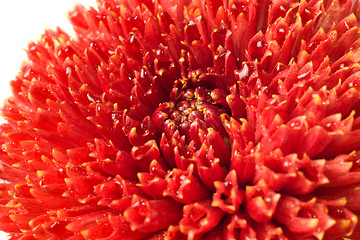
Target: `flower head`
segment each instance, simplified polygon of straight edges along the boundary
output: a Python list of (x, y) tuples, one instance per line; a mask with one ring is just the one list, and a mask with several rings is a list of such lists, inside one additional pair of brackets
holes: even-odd
[(207, 0), (98, 0), (98, 9), (77, 6), (69, 15), (77, 36), (73, 39), (60, 29), (46, 31), (38, 43), (30, 43), (27, 51), (29, 60), (12, 83), (13, 96), (6, 100), (1, 112), (8, 123), (0, 125), (0, 178), (4, 180), (0, 187), (0, 229), (10, 233), (11, 239), (188, 239), (279, 239), (283, 240), (318, 239), (360, 239), (360, 228), (357, 224), (360, 211), (360, 46), (358, 1), (342, 0), (305, 1)]

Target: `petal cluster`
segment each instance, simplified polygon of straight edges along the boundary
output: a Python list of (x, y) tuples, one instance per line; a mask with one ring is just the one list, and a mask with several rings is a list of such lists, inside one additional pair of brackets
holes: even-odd
[(9, 233), (11, 239), (66, 239), (70, 240), (93, 239), (114, 240), (118, 239), (213, 240), (221, 239), (262, 240), (308, 240), (359, 239), (360, 185), (360, 6), (358, 1), (344, 0), (263, 0), (99, 0), (97, 9), (78, 6), (68, 15), (77, 35), (73, 39), (60, 29), (46, 31), (38, 43), (29, 43), (28, 57), (16, 79), (11, 82), (13, 96), (7, 99), (1, 111), (7, 122), (0, 127), (0, 229)]

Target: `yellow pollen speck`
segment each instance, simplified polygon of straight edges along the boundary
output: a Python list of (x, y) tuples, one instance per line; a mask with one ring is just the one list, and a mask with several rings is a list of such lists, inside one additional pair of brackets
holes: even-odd
[(99, 29), (102, 31), (107, 31), (106, 27), (103, 21), (100, 21), (99, 24)]
[(9, 218), (14, 222), (16, 222), (16, 215), (9, 215)]
[(308, 219), (309, 227), (311, 228), (315, 228), (319, 223), (319, 219), (315, 218), (317, 219)]
[[(10, 165), (15, 168), (19, 168), (20, 166), (20, 164), (18, 163), (13, 163), (15, 164)], [(7, 154), (10, 155), (12, 154)]]
[(71, 179), (67, 178), (64, 178), (65, 183), (67, 184), (71, 184), (72, 180), (71, 182)]
[(137, 135), (136, 131), (136, 127), (133, 127), (130, 132), (130, 136), (132, 136)]
[(89, 230), (85, 229), (87, 230), (82, 230), (81, 233), (84, 237), (87, 237), (89, 234)]
[(316, 237), (318, 240), (322, 240), (324, 236), (324, 231), (320, 231), (322, 232), (316, 232), (313, 234), (315, 238)]
[(47, 172), (43, 170), (39, 170), (35, 173), (37, 173), (38, 177), (40, 177), (40, 178), (44, 176), (46, 173)]

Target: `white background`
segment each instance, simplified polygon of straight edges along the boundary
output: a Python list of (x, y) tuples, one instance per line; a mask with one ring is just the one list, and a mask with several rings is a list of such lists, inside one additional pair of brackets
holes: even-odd
[[(95, 0), (0, 0), (0, 106), (6, 97), (10, 95), (9, 81), (15, 78), (20, 68), (21, 62), (27, 57), (24, 50), (27, 46), (29, 40), (36, 41), (44, 31), (46, 27), (54, 29), (57, 25), (70, 33), (72, 29), (67, 17), (68, 11), (72, 9), (75, 4), (79, 2), (85, 5), (89, 5), (96, 6)], [(6, 235), (0, 232), (0, 240), (6, 239)], [(0, 119), (0, 122), (4, 120)]]

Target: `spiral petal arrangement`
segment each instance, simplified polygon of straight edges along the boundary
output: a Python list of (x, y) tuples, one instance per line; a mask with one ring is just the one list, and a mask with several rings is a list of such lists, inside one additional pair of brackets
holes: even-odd
[(0, 127), (0, 230), (8, 232), (11, 240), (54, 239), (79, 240), (83, 239), (216, 240), (317, 240), (360, 239), (358, 219), (360, 211), (360, 5), (357, 0), (133, 0), (98, 0), (98, 7), (87, 9), (79, 4), (69, 15), (77, 36), (72, 38), (60, 29), (46, 31), (38, 42), (28, 44), (28, 58), (15, 80), (11, 82), (13, 96), (7, 99), (1, 111), (7, 122)]

